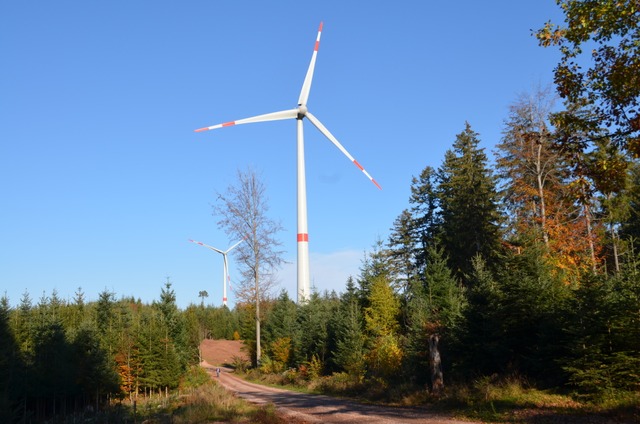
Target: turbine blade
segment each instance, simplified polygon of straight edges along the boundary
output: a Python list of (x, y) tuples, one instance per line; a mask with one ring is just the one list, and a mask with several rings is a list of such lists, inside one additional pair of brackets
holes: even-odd
[(224, 254), (225, 252), (216, 248), (205, 244), (201, 242), (190, 239), (188, 240), (191, 242), (197, 244), (215, 251), (219, 253)]
[(314, 115), (307, 111), (306, 116), (313, 125), (317, 128), (346, 156), (373, 182), (373, 184), (381, 190), (383, 189), (381, 187), (373, 178), (353, 157), (329, 131)]
[(318, 33), (315, 44), (310, 64), (305, 77), (301, 91), (298, 103), (300, 105), (306, 105), (308, 100), (309, 95), (316, 61), (318, 51), (319, 47), (321, 34), (323, 26), (322, 21), (319, 26)]
[(241, 240), (236, 243), (232, 246), (227, 249), (225, 253), (228, 253), (240, 244), (240, 243), (245, 239)]
[(200, 132), (225, 127), (237, 125), (241, 124), (280, 120), (297, 118), (298, 113), (298, 109), (292, 109), (288, 110), (270, 113), (252, 117), (238, 120), (215, 125), (194, 130), (196, 132)]

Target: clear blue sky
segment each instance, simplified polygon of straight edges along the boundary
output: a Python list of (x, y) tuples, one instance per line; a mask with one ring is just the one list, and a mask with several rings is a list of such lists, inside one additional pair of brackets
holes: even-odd
[[(198, 291), (208, 290), (208, 304), (221, 305), (222, 256), (187, 241), (191, 238), (225, 249), (232, 243), (218, 227), (211, 210), (217, 194), (236, 181), (236, 171), (251, 166), (262, 173), (271, 206), (270, 214), (287, 229), (281, 235), (288, 263), (280, 272), (281, 285), (295, 300), (296, 224), (295, 120), (253, 124), (194, 134), (196, 128), (295, 107), (321, 20), (324, 26), (308, 107), (384, 188), (381, 192), (309, 123), (305, 122), (307, 181), (312, 284), (319, 290), (343, 290), (347, 276), (357, 275), (364, 255), (378, 238), (386, 239), (396, 217), (408, 206), (411, 179), (428, 165), (439, 167), (444, 154), (468, 120), (489, 154), (500, 138), (509, 105), (520, 93), (551, 83), (558, 52), (540, 47), (530, 33), (548, 21), (563, 22), (554, 0), (516, 0), (436, 2), (418, 0), (396, 2), (292, 1), (102, 1), (5, 1), (0, 6), (0, 288), (15, 306), (26, 289), (34, 302), (55, 288), (62, 299), (71, 299), (79, 286), (91, 301), (104, 289), (150, 302), (157, 299), (167, 276), (171, 279), (180, 307), (199, 302)], [(239, 274), (231, 257), (231, 279)]]

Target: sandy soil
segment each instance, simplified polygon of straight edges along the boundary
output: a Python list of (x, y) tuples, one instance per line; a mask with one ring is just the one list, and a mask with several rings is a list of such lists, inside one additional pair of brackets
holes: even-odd
[(232, 364), (234, 356), (242, 357), (248, 361), (248, 355), (243, 349), (243, 341), (225, 340), (204, 340), (200, 345), (202, 359), (212, 366), (228, 366)]

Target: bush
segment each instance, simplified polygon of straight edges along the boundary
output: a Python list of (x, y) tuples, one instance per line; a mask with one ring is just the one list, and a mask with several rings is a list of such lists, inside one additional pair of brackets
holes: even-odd
[(181, 390), (185, 390), (192, 389), (199, 387), (210, 382), (211, 379), (207, 372), (200, 366), (191, 366), (183, 376), (180, 381), (179, 386)]
[(245, 373), (250, 366), (251, 365), (249, 361), (242, 357), (234, 355), (232, 358), (231, 366), (237, 371), (241, 373)]

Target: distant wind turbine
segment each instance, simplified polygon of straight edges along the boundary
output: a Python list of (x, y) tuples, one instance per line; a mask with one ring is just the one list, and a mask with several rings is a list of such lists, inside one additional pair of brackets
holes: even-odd
[(211, 130), (241, 124), (269, 121), (291, 119), (297, 119), (297, 252), (298, 256), (297, 271), (297, 299), (298, 303), (308, 300), (310, 295), (309, 256), (309, 242), (307, 218), (306, 184), (305, 171), (303, 125), (302, 121), (305, 117), (323, 134), (381, 190), (381, 187), (372, 177), (350, 154), (318, 119), (308, 111), (307, 102), (309, 96), (323, 24), (320, 23), (314, 49), (309, 67), (306, 74), (298, 101), (298, 106), (293, 109), (271, 113), (197, 129), (196, 132)]
[(216, 248), (194, 240), (189, 239), (189, 241), (197, 244), (217, 252), (223, 255), (223, 259), (224, 263), (223, 268), (223, 305), (227, 306), (227, 286), (229, 277), (228, 270), (228, 265), (227, 254), (236, 247), (242, 242), (242, 240), (236, 243), (225, 251)]

